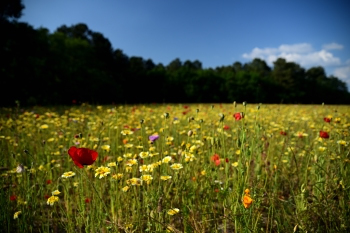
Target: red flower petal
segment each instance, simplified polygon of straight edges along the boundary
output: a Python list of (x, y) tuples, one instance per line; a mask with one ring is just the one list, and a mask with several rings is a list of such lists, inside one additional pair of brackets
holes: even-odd
[(70, 147), (70, 149), (68, 151), (68, 153), (73, 160), (74, 160), (76, 151), (77, 151), (77, 148), (74, 146)]
[(329, 134), (328, 133), (324, 131), (320, 131), (319, 136), (322, 138), (329, 138)]
[(68, 151), (68, 153), (72, 159), (73, 161), (78, 167), (83, 168), (84, 165), (89, 165), (93, 164), (96, 160), (98, 156), (98, 154), (96, 151), (88, 149), (89, 148), (77, 148), (74, 146), (72, 146)]
[(242, 120), (240, 119), (244, 118), (244, 113), (243, 112), (240, 112), (233, 114), (233, 116), (235, 119), (236, 120)]

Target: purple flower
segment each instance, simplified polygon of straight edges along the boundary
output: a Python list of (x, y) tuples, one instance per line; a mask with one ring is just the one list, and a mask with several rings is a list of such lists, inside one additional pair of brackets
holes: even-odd
[(150, 137), (149, 135), (149, 140), (153, 142), (157, 140), (159, 137), (159, 135), (151, 135)]

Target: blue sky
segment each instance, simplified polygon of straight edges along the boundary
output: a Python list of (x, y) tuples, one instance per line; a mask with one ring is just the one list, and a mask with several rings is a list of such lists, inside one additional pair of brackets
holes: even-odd
[(346, 82), (350, 90), (350, 1), (346, 0), (216, 0), (209, 1), (203, 0), (105, 0), (101, 1), (87, 0), (22, 0), (25, 7), (23, 14), (19, 21), (27, 22), (35, 28), (44, 27), (53, 32), (60, 26), (64, 25), (69, 26), (80, 23), (85, 23), (93, 31), (101, 33), (110, 40), (114, 49), (121, 49), (128, 56), (140, 56), (146, 59), (151, 58), (154, 63), (166, 65), (178, 57), (181, 61), (192, 60), (200, 60), (204, 68), (213, 68), (224, 65), (230, 65), (237, 61), (244, 63), (249, 62), (256, 57), (263, 59), (272, 67), (275, 60), (279, 57), (283, 57), (290, 61), (294, 61), (306, 69), (315, 66), (323, 66), (328, 75), (333, 75)]

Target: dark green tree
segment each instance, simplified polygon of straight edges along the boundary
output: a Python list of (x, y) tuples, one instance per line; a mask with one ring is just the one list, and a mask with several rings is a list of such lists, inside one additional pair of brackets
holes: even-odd
[(279, 58), (273, 63), (274, 67), (272, 73), (271, 73), (273, 80), (281, 89), (280, 89), (278, 97), (281, 102), (288, 103), (295, 103), (302, 102), (305, 95), (305, 90), (302, 85), (304, 81), (305, 75), (305, 70), (297, 64), (293, 62), (287, 62), (284, 58)]
[(20, 18), (22, 15), (22, 10), (25, 8), (21, 0), (3, 0), (1, 1), (0, 2), (0, 21), (2, 21), (2, 22), (6, 20), (11, 21), (11, 20)]

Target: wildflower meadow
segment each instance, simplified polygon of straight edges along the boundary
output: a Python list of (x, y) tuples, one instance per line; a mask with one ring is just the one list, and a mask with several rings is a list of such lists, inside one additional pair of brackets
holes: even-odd
[(0, 108), (0, 232), (218, 232), (223, 233), (238, 232), (350, 232), (350, 148), (349, 144), (350, 106), (320, 104), (315, 105), (252, 104), (235, 102), (230, 104), (166, 104), (97, 106), (84, 103), (80, 105), (66, 106), (20, 108)]

